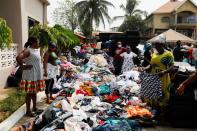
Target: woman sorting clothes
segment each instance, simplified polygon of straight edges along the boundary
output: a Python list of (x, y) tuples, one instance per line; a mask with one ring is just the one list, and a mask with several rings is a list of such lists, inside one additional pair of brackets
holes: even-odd
[(159, 106), (160, 107), (162, 107), (166, 105), (169, 99), (169, 94), (168, 87), (170, 83), (170, 77), (169, 73), (171, 69), (171, 67), (174, 63), (174, 58), (173, 54), (169, 51), (165, 50), (164, 46), (166, 42), (166, 38), (165, 35), (160, 35), (154, 40), (156, 41), (152, 44), (155, 46), (155, 50), (151, 58), (150, 65), (144, 68), (145, 70), (150, 69), (152, 74), (156, 74), (159, 75), (162, 83), (162, 96), (160, 100), (158, 101), (152, 101), (152, 104), (155, 105), (155, 104)]
[[(23, 70), (22, 77), (22, 79), (20, 83), (20, 89), (25, 91), (26, 92), (26, 96), (25, 100), (26, 104), (26, 115), (32, 117), (33, 117), (37, 114), (33, 113), (38, 111), (38, 110), (36, 106), (37, 94), (37, 92), (42, 91), (44, 90), (45, 86), (45, 82), (43, 79), (41, 59), (40, 53), (39, 44), (37, 39), (33, 37), (30, 37), (25, 45), (26, 45), (27, 49), (26, 47), (21, 53), (20, 52), (16, 59), (18, 63)], [(33, 103), (33, 110), (30, 109), (31, 101), (32, 99)]]
[(137, 57), (137, 55), (131, 51), (131, 47), (129, 46), (126, 47), (126, 52), (123, 53), (119, 56), (123, 57), (123, 63), (121, 73), (126, 72), (131, 70), (134, 66), (133, 58), (136, 57)]
[(44, 75), (46, 78), (45, 82), (46, 84), (46, 88), (45, 92), (47, 99), (46, 103), (50, 104), (52, 99), (54, 99), (52, 95), (52, 90), (57, 76), (59, 71), (58, 72), (58, 67), (56, 61), (58, 58), (56, 54), (56, 49), (57, 51), (56, 45), (53, 43), (49, 43), (49, 47), (48, 51), (44, 54)]

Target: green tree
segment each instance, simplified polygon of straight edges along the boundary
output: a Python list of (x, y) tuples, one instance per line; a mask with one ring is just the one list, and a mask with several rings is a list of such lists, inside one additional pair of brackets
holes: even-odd
[(56, 43), (57, 42), (55, 36), (51, 34), (53, 33), (50, 32), (50, 27), (49, 27), (45, 25), (37, 25), (35, 26), (31, 28), (30, 28), (29, 32), (29, 36), (32, 37), (34, 37), (38, 39), (40, 43), (40, 47), (43, 49), (48, 47), (49, 42), (51, 41)]
[(60, 2), (59, 1), (59, 5), (58, 8), (55, 9), (53, 13), (53, 18), (56, 24), (57, 24), (61, 25), (70, 29), (74, 32), (74, 31), (77, 27), (78, 25), (77, 14), (75, 8), (75, 4), (76, 4), (75, 0), (64, 0)]
[[(78, 38), (71, 30), (67, 29), (60, 25), (55, 25), (52, 29), (51, 27), (51, 32), (55, 37), (57, 41), (57, 45), (59, 49), (65, 49), (73, 47), (79, 44), (80, 44), (80, 42)], [(56, 32), (53, 32), (54, 31)]]
[(142, 18), (141, 15), (133, 15), (135, 16), (131, 16), (127, 17), (120, 26), (118, 30), (124, 32), (124, 31), (135, 30), (140, 31), (141, 34), (143, 34), (147, 28), (145, 22)]
[(139, 3), (139, 1), (137, 0), (127, 0), (126, 6), (125, 7), (122, 3), (120, 6), (120, 7), (125, 13), (125, 15), (121, 16), (116, 16), (113, 18), (114, 20), (121, 19), (126, 19), (137, 14), (140, 15), (145, 14), (145, 12), (138, 9), (136, 9), (136, 8)]
[[(91, 33), (93, 29), (93, 28), (94, 23), (96, 27), (98, 27), (101, 21), (103, 24), (105, 28), (105, 17), (108, 22), (111, 20), (111, 19), (108, 13), (108, 6), (114, 7), (114, 5), (106, 0), (84, 0), (82, 1), (81, 1), (76, 4), (76, 8), (78, 13), (78, 20), (80, 24), (80, 27), (82, 31), (86, 37), (91, 37)], [(89, 29), (86, 29), (87, 28)]]
[(122, 19), (124, 20), (120, 27), (119, 26), (119, 31), (120, 31), (137, 30), (141, 32), (142, 33), (143, 33), (146, 27), (145, 25), (145, 21), (142, 18), (142, 16), (147, 16), (147, 12), (139, 10), (140, 9), (136, 9), (136, 8), (139, 3), (139, 1), (137, 0), (127, 0), (126, 6), (125, 7), (122, 3), (122, 5), (120, 5), (120, 7), (125, 13), (125, 15), (121, 16), (117, 16), (113, 18), (115, 20)]

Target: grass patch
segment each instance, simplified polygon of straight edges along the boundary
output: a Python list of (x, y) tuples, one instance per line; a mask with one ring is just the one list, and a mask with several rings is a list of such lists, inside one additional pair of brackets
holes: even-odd
[(15, 92), (11, 92), (9, 93), (7, 98), (1, 101), (0, 102), (0, 122), (1, 122), (11, 115), (14, 112), (21, 106), (25, 103), (25, 94), (24, 92), (16, 91)]

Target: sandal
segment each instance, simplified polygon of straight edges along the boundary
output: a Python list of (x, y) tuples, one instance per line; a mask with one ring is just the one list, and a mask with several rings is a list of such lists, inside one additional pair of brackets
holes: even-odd
[(32, 112), (28, 112), (27, 111), (26, 116), (31, 117), (36, 117), (36, 114)]
[(48, 99), (46, 101), (47, 104), (51, 104), (52, 102), (52, 100)]
[(33, 109), (33, 113), (34, 111), (36, 114), (40, 114), (45, 110), (41, 109), (35, 108), (37, 109)]

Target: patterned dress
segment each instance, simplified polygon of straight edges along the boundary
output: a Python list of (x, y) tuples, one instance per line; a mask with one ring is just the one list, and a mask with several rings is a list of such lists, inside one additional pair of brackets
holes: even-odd
[(137, 56), (135, 53), (131, 52), (129, 54), (126, 52), (125, 52), (120, 55), (120, 56), (124, 58), (123, 66), (122, 67), (122, 72), (121, 70), (122, 73), (125, 72), (129, 71), (134, 67), (133, 58)]
[[(167, 69), (172, 65), (174, 64), (174, 57), (172, 53), (168, 51), (165, 51), (164, 53), (160, 55), (161, 54), (154, 53), (152, 56), (151, 62), (152, 68), (151, 73), (158, 73)], [(162, 105), (166, 103), (167, 102), (169, 98), (169, 94), (168, 87), (170, 83), (170, 76), (169, 74), (165, 74), (164, 76), (160, 78), (162, 83), (162, 90), (163, 96), (160, 104)]]
[(26, 65), (30, 65), (34, 66), (32, 68), (27, 70), (23, 70), (22, 79), (20, 83), (20, 89), (27, 92), (28, 93), (35, 93), (39, 91), (43, 91), (45, 87), (45, 81), (43, 79), (43, 74), (41, 61), (40, 50), (38, 49), (27, 48), (28, 51), (29, 49), (30, 54), (28, 58), (23, 59), (23, 61)]

